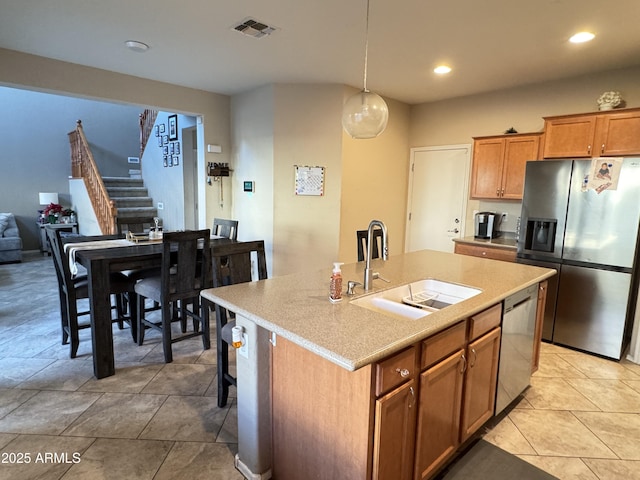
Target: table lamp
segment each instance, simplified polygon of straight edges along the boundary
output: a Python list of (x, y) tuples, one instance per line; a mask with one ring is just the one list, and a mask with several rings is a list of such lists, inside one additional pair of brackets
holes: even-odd
[(40, 192), (39, 195), (39, 201), (40, 205), (48, 205), (52, 203), (57, 204), (59, 200), (58, 197), (58, 193), (52, 193)]

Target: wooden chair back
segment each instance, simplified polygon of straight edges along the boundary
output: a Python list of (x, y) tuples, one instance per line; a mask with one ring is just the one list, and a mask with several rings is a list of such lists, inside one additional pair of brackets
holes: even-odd
[(116, 217), (116, 231), (118, 235), (124, 235), (128, 232), (137, 233), (144, 233), (150, 231), (151, 228), (155, 227), (154, 217), (145, 217)]
[(248, 282), (252, 281), (252, 252), (257, 256), (257, 280), (263, 280), (267, 278), (267, 273), (265, 249), (263, 240), (255, 241), (232, 243), (217, 245), (212, 249), (213, 281), (213, 286), (218, 287), (222, 286)]
[(210, 229), (175, 232), (165, 232), (163, 236), (163, 249), (161, 273), (162, 279), (161, 294), (164, 302), (170, 302), (197, 297), (202, 289), (212, 287), (210, 236)]
[(63, 291), (69, 293), (73, 291), (73, 281), (67, 257), (65, 253), (60, 231), (59, 229), (45, 227), (48, 240), (51, 248), (51, 252), (59, 284), (59, 288)]
[(226, 219), (214, 218), (213, 222), (212, 235), (216, 235), (222, 237), (228, 238), (233, 240), (237, 240), (238, 221)]
[[(357, 251), (358, 261), (364, 261), (366, 254), (368, 230), (357, 230)], [(373, 238), (372, 254), (372, 258), (379, 258), (379, 252), (382, 248), (382, 230), (378, 228), (373, 230), (372, 234)]]

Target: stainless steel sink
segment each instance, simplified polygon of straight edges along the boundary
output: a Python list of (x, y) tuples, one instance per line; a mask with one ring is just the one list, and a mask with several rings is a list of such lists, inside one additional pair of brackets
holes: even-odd
[(434, 312), (465, 300), (481, 293), (480, 289), (464, 285), (429, 278), (408, 284), (360, 297), (351, 301), (351, 304), (391, 316), (404, 319), (420, 319)]

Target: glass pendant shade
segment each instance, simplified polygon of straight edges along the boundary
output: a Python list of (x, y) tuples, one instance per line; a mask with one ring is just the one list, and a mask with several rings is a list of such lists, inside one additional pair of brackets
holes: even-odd
[(374, 138), (381, 134), (385, 129), (388, 121), (388, 108), (386, 103), (383, 98), (377, 94), (364, 90), (349, 98), (344, 105), (342, 117), (342, 124), (345, 131), (354, 139), (367, 139)]

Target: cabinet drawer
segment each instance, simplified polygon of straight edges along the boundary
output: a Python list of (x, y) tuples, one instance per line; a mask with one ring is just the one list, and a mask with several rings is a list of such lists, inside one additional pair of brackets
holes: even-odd
[(421, 370), (427, 368), (443, 358), (464, 347), (466, 338), (466, 322), (463, 321), (427, 339), (422, 342), (421, 363)]
[(505, 261), (515, 262), (516, 258), (516, 251), (507, 249), (472, 245), (456, 242), (454, 252), (458, 254), (462, 254), (466, 255)]
[(380, 396), (415, 376), (416, 360), (416, 347), (411, 347), (377, 364), (376, 365), (376, 386), (375, 390), (376, 396)]
[(502, 310), (502, 304), (500, 303), (490, 308), (471, 317), (469, 321), (469, 339), (470, 341), (475, 339), (494, 328), (500, 325)]

